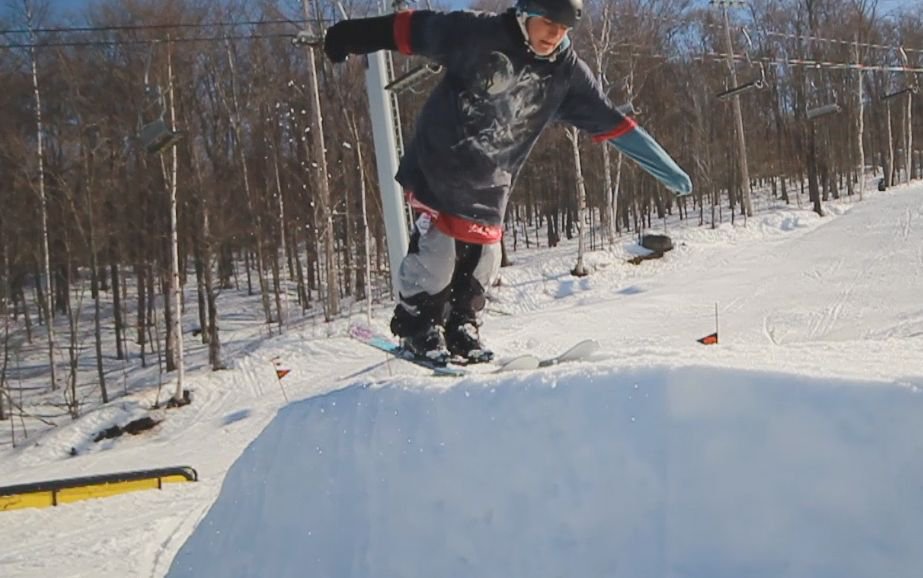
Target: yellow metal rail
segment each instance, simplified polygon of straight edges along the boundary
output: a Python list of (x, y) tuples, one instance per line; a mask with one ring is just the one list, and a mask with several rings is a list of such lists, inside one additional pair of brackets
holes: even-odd
[(173, 467), (66, 479), (0, 487), (0, 511), (28, 508), (40, 508), (89, 499), (106, 497), (128, 492), (151, 489), (160, 489), (165, 483), (177, 483), (197, 481), (197, 472), (192, 468), (187, 466)]

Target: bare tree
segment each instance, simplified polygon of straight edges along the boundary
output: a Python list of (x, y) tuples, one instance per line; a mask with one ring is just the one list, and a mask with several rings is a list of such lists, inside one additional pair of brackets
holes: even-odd
[(576, 185), (575, 190), (577, 203), (576, 208), (575, 222), (578, 240), (578, 248), (577, 261), (575, 266), (571, 273), (575, 276), (581, 277), (589, 274), (584, 264), (585, 246), (585, 236), (583, 231), (584, 221), (584, 215), (586, 211), (587, 202), (586, 197), (586, 190), (581, 161), (581, 156), (579, 148), (579, 132), (576, 128), (572, 127), (567, 131), (567, 135), (572, 145), (576, 175)]
[(249, 213), (254, 220), (255, 229), (254, 234), (256, 245), (256, 258), (262, 305), (267, 326), (272, 323), (272, 316), (269, 299), (269, 290), (265, 277), (263, 235), (261, 212), (257, 210), (251, 187), (242, 128), (242, 112), (239, 100), (236, 68), (230, 41), (226, 42), (227, 60), (230, 72), (231, 94), (230, 105), (233, 109), (227, 108), (236, 139), (236, 146), (243, 177), (243, 183)]
[(45, 186), (45, 158), (43, 144), (43, 131), (41, 96), (39, 83), (37, 59), (35, 45), (37, 41), (37, 36), (34, 31), (35, 23), (32, 0), (23, 0), (23, 7), (30, 40), (30, 57), (35, 107), (36, 139), (38, 170), (38, 189), (40, 202), (42, 229), (43, 277), (42, 284), (45, 296), (44, 305), (44, 314), (47, 334), (50, 377), (52, 389), (57, 389), (54, 354), (55, 350), (54, 316), (51, 304), (51, 274), (48, 229), (47, 200)]
[[(313, 47), (307, 45), (305, 49), (308, 61), (308, 92), (312, 99), (313, 127), (312, 136), (314, 153), (316, 158), (312, 163), (312, 171), (323, 234), (324, 259), (326, 291), (325, 317), (328, 322), (339, 312), (338, 274), (336, 258), (334, 252), (335, 238), (333, 216), (330, 204), (330, 199), (323, 118), (317, 75), (317, 65)], [(312, 21), (308, 0), (301, 0), (306, 23)]]
[[(171, 171), (169, 179), (170, 249), (171, 282), (170, 289), (170, 298), (173, 305), (173, 325), (167, 330), (173, 333), (174, 356), (177, 372), (177, 382), (173, 397), (174, 402), (182, 402), (183, 398), (184, 374), (184, 356), (182, 322), (182, 305), (180, 295), (181, 287), (179, 257), (178, 223), (177, 214), (178, 162), (177, 148), (174, 144), (170, 147), (171, 155)], [(167, 52), (167, 72), (171, 127), (176, 128), (176, 105), (172, 47), (170, 42)]]
[[(600, 8), (593, 6), (587, 13), (587, 18), (590, 29), (589, 36), (599, 82), (603, 89), (608, 91), (608, 81), (605, 74), (609, 58), (612, 54), (613, 40), (612, 36), (613, 20), (613, 3), (603, 1), (598, 21), (594, 14)], [(605, 202), (603, 213), (603, 224), (606, 230), (607, 238), (610, 247), (615, 243), (617, 218), (616, 204), (622, 161), (622, 156), (619, 152), (616, 180), (613, 185), (611, 167), (611, 150), (609, 146), (602, 146), (603, 168), (603, 198)], [(632, 100), (629, 94), (629, 106)]]

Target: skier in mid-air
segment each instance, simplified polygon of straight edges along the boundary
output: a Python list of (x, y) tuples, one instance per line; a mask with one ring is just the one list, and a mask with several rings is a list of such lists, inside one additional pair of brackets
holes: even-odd
[(400, 163), (396, 177), (418, 217), (399, 274), (399, 301), (391, 321), (391, 330), (412, 353), (440, 364), (457, 355), (471, 362), (488, 361), (494, 356), (481, 342), (479, 316), (486, 303), (485, 292), (499, 274), (503, 218), (515, 179), (544, 128), (556, 120), (590, 133), (597, 142), (609, 142), (679, 196), (692, 192), (690, 178), (649, 134), (619, 112), (606, 96), (586, 63), (577, 56), (567, 35), (582, 17), (583, 0), (518, 0), (514, 7), (501, 14), (467, 12), (403, 11), (384, 16), (340, 21), (326, 31), (324, 49), (331, 62), (342, 63), (349, 54), (365, 54), (384, 49), (425, 56), (445, 67), (445, 75), (430, 95), (416, 122), (416, 131)]

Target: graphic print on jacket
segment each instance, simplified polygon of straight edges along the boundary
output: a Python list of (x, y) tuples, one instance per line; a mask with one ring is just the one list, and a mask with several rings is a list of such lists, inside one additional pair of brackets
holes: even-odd
[[(459, 112), (462, 118), (463, 139), (451, 147), (452, 153), (464, 158), (483, 158), (482, 173), (489, 177), (485, 182), (474, 183), (481, 192), (472, 199), (471, 209), (476, 213), (488, 212), (505, 204), (517, 165), (516, 160), (523, 137), (546, 123), (538, 117), (546, 97), (545, 92), (550, 76), (537, 74), (527, 66), (518, 71), (503, 52), (491, 51), (486, 63), (475, 75), (471, 88), (460, 93), (458, 100)], [(502, 184), (503, 188), (497, 189), (496, 184)]]
[(459, 97), (459, 108), (463, 119), (462, 126), (474, 134), (466, 134), (464, 139), (451, 148), (472, 147), (484, 155), (498, 160), (500, 165), (505, 165), (519, 138), (528, 128), (542, 108), (549, 75), (542, 76), (532, 71), (528, 66), (517, 72), (509, 58), (501, 52), (490, 52), (487, 63), (474, 79), (474, 87), (461, 93)]
[(594, 135), (606, 133), (625, 120), (604, 95), (589, 70), (568, 45), (551, 58), (538, 58), (528, 49), (513, 10), (500, 14), (461, 12), (441, 13), (422, 10), (395, 16), (396, 43), (404, 54), (418, 54), (443, 65), (446, 73), (433, 90), (417, 118), (414, 136), (406, 149), (396, 177), (406, 191), (412, 191), (418, 201), (436, 211), (488, 226), (502, 224), (513, 182), (545, 127), (554, 120), (562, 120)]

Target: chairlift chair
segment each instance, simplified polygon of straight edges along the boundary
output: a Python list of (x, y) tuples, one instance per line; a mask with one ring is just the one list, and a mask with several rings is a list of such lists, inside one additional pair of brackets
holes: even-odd
[(153, 121), (144, 125), (141, 130), (140, 137), (148, 153), (154, 154), (159, 153), (177, 144), (183, 137), (182, 133), (171, 131), (162, 117), (159, 117)]
[(806, 116), (808, 120), (815, 120), (815, 119), (835, 114), (841, 111), (840, 105), (834, 101), (835, 102), (812, 108), (806, 109)]
[(170, 130), (164, 119), (164, 104), (161, 90), (159, 86), (150, 84), (149, 79), (149, 73), (154, 44), (152, 44), (149, 53), (144, 75), (144, 81), (145, 87), (144, 92), (146, 102), (142, 113), (156, 106), (158, 110), (157, 116), (153, 121), (143, 124), (139, 136), (141, 141), (148, 153), (155, 154), (162, 152), (175, 145), (183, 138), (182, 132)]

